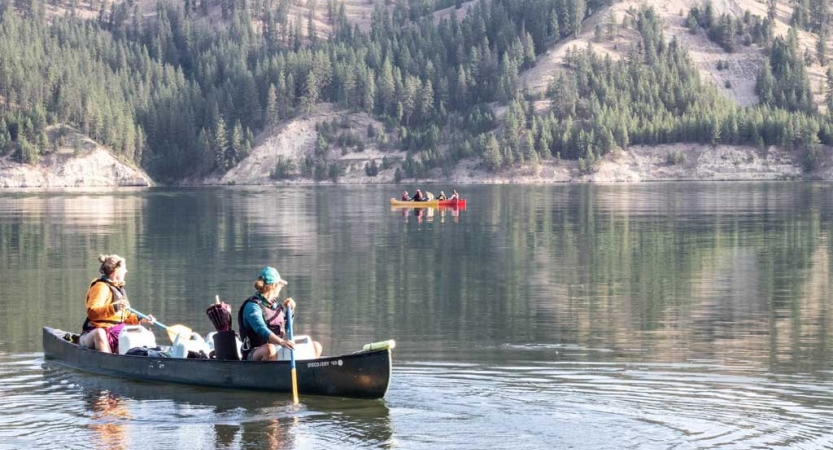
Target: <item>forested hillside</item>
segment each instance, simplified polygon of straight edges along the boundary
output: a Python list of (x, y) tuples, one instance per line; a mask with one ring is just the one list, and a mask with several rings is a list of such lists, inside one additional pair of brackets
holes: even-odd
[[(99, 3), (99, 14), (85, 14), (78, 1), (0, 0), (0, 151), (29, 164), (58, 146), (43, 131), (56, 122), (73, 126), (165, 182), (226, 172), (246, 157), (257, 136), (283, 120), (305, 114), (318, 102), (332, 102), (342, 109), (368, 112), (386, 125), (378, 135), (379, 147), (407, 150), (408, 156), (401, 166), (402, 177), (424, 177), (434, 168), (451, 169), (463, 158), (476, 158), (493, 171), (552, 158), (578, 159), (583, 170), (592, 171), (598, 157), (627, 145), (697, 142), (783, 146), (801, 152), (810, 167), (816, 158), (816, 145), (833, 142), (829, 116), (815, 105), (804, 67), (808, 58), (793, 32), (774, 38), (767, 17), (717, 18), (699, 3), (687, 12), (693, 33), (704, 30), (724, 45), (755, 46), (767, 55), (756, 84), (761, 104), (746, 109), (719, 95), (715, 86), (703, 81), (684, 48), (665, 36), (654, 9), (629, 9), (623, 19), (595, 29), (597, 41), (619, 29), (632, 29), (636, 37), (619, 61), (585, 48), (571, 49), (543, 99), (524, 91), (517, 78), (553, 45), (578, 35), (586, 18), (609, 7), (609, 0), (482, 0), (466, 5), (465, 14), (436, 18), (434, 12), (463, 2), (437, 0), (379, 1), (372, 10), (369, 27), (360, 27), (348, 17), (344, 3), (332, 0), (319, 7), (314, 0), (302, 0), (309, 13), (305, 21), (297, 11), (298, 3), (285, 0), (191, 0), (157, 3), (154, 14), (144, 14), (137, 2)], [(797, 15), (795, 25), (826, 36), (828, 19), (812, 20)], [(317, 173), (327, 172), (329, 154), (322, 150), (303, 163)], [(825, 10), (823, 0), (803, 0), (808, 11)], [(321, 16), (327, 25), (326, 33), (318, 31)], [(821, 38), (817, 54), (827, 55)], [(321, 133), (324, 148), (330, 135)]]

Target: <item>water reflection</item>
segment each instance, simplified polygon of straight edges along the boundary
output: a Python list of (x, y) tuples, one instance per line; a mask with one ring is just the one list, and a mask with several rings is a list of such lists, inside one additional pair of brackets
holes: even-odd
[(242, 424), (240, 432), (240, 446), (248, 448), (269, 448), (273, 449), (292, 448), (296, 445), (293, 432), (298, 423), (298, 419), (293, 417), (282, 419), (267, 419), (254, 423)]
[(94, 432), (95, 438), (93, 442), (96, 448), (104, 450), (111, 449), (123, 449), (127, 448), (126, 432), (124, 426), (124, 422), (130, 420), (132, 416), (125, 405), (122, 398), (107, 391), (92, 390), (84, 392), (84, 399), (87, 407), (92, 413), (88, 427)]
[[(519, 448), (618, 448), (722, 446), (733, 447), (830, 446), (831, 394), (833, 319), (831, 283), (833, 185), (808, 183), (695, 183), (598, 186), (473, 186), (467, 189), (472, 209), (389, 212), (389, 194), (381, 187), (251, 188), (149, 191), (125, 194), (20, 194), (0, 197), (0, 272), (12, 282), (0, 282), (0, 347), (14, 356), (40, 351), (40, 326), (77, 330), (84, 318), (83, 294), (97, 267), (96, 254), (115, 251), (135, 261), (129, 282), (131, 301), (168, 323), (183, 323), (201, 332), (212, 328), (203, 311), (217, 293), (236, 307), (251, 293), (252, 278), (263, 264), (274, 264), (290, 282), (287, 294), (299, 300), (299, 328), (317, 337), (329, 354), (349, 353), (366, 343), (390, 337), (397, 339), (391, 390), (383, 406), (304, 398), (301, 410), (291, 409), (285, 397), (125, 383), (141, 393), (114, 386), (89, 386), (66, 374), (67, 385), (31, 387), (42, 369), (19, 374), (17, 363), (0, 363), (1, 388), (15, 415), (0, 426), (0, 438), (24, 436), (14, 447), (61, 432), (87, 437), (91, 412), (72, 385), (118, 396), (133, 418), (122, 421), (130, 441), (138, 423), (164, 429), (152, 410), (184, 430), (171, 441), (203, 448), (234, 447), (262, 438), (306, 448), (401, 446), (408, 449), (442, 447), (441, 434), (456, 448), (502, 447), (497, 422), (522, 430)], [(75, 211), (100, 214), (106, 219), (92, 227), (85, 227)], [(41, 415), (57, 402), (66, 408), (47, 421)], [(80, 204), (101, 201), (102, 211)]]
[[(393, 440), (388, 405), (383, 401), (375, 401), (308, 396), (302, 397), (300, 406), (292, 405), (289, 395), (249, 391), (210, 389), (189, 386), (138, 382), (89, 374), (48, 362), (42, 364), (44, 385), (59, 386), (58, 391), (76, 392), (81, 404), (73, 407), (72, 401), (64, 400), (60, 407), (68, 411), (80, 406), (89, 418), (86, 427), (93, 432), (96, 448), (135, 448), (137, 436), (150, 447), (178, 442), (177, 448), (295, 448), (311, 444), (317, 447), (383, 447)], [(154, 438), (139, 432), (138, 425), (168, 424), (175, 427)]]
[(427, 223), (433, 223), (436, 215), (439, 214), (439, 223), (446, 223), (446, 216), (454, 223), (459, 223), (461, 211), (465, 211), (465, 207), (429, 207), (419, 208), (396, 206), (391, 206), (390, 211), (400, 212), (404, 223), (408, 224), (412, 215), (418, 224)]

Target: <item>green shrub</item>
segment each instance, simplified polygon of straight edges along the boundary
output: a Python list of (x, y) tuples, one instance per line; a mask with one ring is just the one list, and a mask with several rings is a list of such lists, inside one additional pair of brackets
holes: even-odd
[(677, 165), (682, 163), (686, 160), (685, 156), (682, 152), (678, 150), (670, 151), (667, 156), (666, 161), (668, 165)]
[(370, 162), (365, 165), (365, 172), (367, 176), (374, 177), (378, 175), (379, 169), (378, 165), (376, 164), (375, 160), (371, 160)]
[(296, 164), (289, 158), (282, 155), (278, 157), (278, 161), (274, 169), (270, 175), (271, 178), (275, 180), (285, 180), (293, 177), (296, 169)]
[(346, 169), (335, 162), (334, 162), (329, 165), (328, 170), (328, 178), (332, 180), (333, 182), (337, 182), (340, 177), (346, 173)]
[(806, 149), (802, 158), (802, 164), (806, 172), (810, 172), (818, 168), (820, 157), (820, 153), (817, 145), (809, 145)]

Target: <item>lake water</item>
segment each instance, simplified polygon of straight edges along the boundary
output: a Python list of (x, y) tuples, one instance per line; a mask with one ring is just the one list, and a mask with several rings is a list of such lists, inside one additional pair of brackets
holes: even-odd
[[(469, 204), (465, 211), (390, 210), (387, 200), (409, 186), (164, 189), (69, 192), (0, 192), (0, 448), (263, 448), (540, 449), (833, 448), (833, 296), (831, 292), (833, 185), (807, 183), (684, 183), (631, 185), (457, 186)], [(217, 294), (236, 308), (249, 295), (260, 267), (273, 264), (290, 283), (285, 292), (297, 301), (296, 333), (312, 334), (330, 355), (351, 352), (372, 341), (396, 338), (393, 379), (387, 397), (379, 402), (302, 396), (297, 409), (284, 394), (230, 391), (126, 381), (77, 372), (43, 360), (41, 326), (80, 330), (87, 284), (97, 275), (99, 253), (117, 253), (127, 258), (129, 295), (133, 306), (168, 324), (182, 323), (204, 333), (214, 329), (204, 312)]]

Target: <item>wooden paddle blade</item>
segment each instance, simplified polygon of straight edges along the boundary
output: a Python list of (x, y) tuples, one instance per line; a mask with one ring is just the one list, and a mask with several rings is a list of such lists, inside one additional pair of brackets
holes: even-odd
[(186, 340), (190, 340), (192, 333), (192, 329), (186, 326), (179, 324), (168, 326), (167, 333), (171, 341), (175, 341), (178, 335), (182, 335), (181, 339)]

